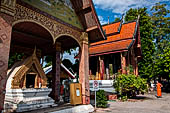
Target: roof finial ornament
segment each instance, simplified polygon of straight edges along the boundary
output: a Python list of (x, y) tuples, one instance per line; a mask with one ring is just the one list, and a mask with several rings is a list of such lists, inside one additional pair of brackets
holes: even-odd
[(125, 14), (123, 12), (121, 21), (124, 23), (125, 19)]
[(109, 23), (109, 15), (108, 17), (108, 25)]

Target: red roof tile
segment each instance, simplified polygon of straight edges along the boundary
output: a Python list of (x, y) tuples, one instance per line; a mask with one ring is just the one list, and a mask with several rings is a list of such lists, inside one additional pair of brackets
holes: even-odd
[[(136, 23), (137, 22), (130, 22), (132, 23), (123, 24), (121, 28), (120, 33), (116, 34), (114, 34), (110, 36), (107, 37), (107, 40), (105, 40), (93, 43), (90, 44), (90, 50), (89, 48), (90, 55), (105, 53), (113, 51), (121, 50), (125, 49), (123, 50), (127, 49), (132, 41), (134, 33), (135, 33)], [(106, 26), (104, 26), (103, 29), (106, 29), (106, 34), (108, 33), (110, 33), (108, 34), (113, 33), (116, 31), (111, 27), (116, 26), (118, 26), (118, 23), (114, 23), (117, 25), (111, 25), (113, 24)], [(111, 31), (112, 29), (112, 32)]]
[(116, 23), (110, 24), (102, 27), (105, 32), (106, 30), (106, 35), (113, 33), (119, 32), (118, 31), (118, 30), (120, 26), (120, 23), (122, 22), (118, 22)]

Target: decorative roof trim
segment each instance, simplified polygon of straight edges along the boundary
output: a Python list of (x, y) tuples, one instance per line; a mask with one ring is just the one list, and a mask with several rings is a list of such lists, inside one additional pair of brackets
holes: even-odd
[(122, 50), (118, 50), (106, 52), (100, 53), (92, 54), (88, 55), (91, 57), (94, 56), (98, 56), (103, 55), (115, 53), (119, 53), (128, 51), (128, 49), (120, 49)]
[(122, 18), (120, 22), (120, 25), (118, 29), (118, 33), (120, 33), (122, 26), (124, 18), (124, 14), (123, 13)]
[(92, 9), (92, 13), (93, 13), (98, 27), (104, 39), (107, 39), (107, 36), (106, 36), (100, 23), (95, 9), (94, 6), (94, 4), (92, 0), (88, 0), (90, 1), (90, 4)]
[(128, 48), (129, 49), (134, 45), (136, 41), (135, 37), (136, 37), (138, 27), (140, 16), (139, 14), (138, 17), (136, 21), (135, 31), (133, 35), (133, 40), (130, 44)]
[(89, 46), (91, 47), (95, 47), (99, 45), (105, 45), (110, 43), (122, 41), (127, 40), (132, 40), (132, 37), (124, 39), (123, 39), (112, 41), (102, 43), (94, 45)]

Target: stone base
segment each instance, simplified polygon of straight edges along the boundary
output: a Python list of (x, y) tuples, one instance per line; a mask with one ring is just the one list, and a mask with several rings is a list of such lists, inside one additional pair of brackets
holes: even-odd
[(90, 113), (94, 111), (94, 107), (90, 104), (88, 105), (82, 105), (76, 106), (72, 108), (65, 109), (57, 111), (49, 112), (50, 113)]
[(5, 101), (4, 106), (5, 110), (3, 111), (8, 112), (20, 112), (33, 110), (43, 108), (49, 107), (53, 105), (54, 105), (54, 100), (49, 97), (48, 96), (51, 91), (51, 89), (45, 88), (41, 88), (39, 89), (13, 89), (7, 90), (5, 97)]

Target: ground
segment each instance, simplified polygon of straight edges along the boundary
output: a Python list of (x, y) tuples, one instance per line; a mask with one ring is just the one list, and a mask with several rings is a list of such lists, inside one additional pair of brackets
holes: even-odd
[(109, 107), (104, 109), (98, 108), (96, 112), (99, 113), (108, 113), (106, 112), (111, 113), (170, 113), (170, 93), (163, 93), (163, 94), (162, 98), (156, 98), (155, 95), (157, 93), (149, 93), (151, 94), (140, 95), (137, 100), (131, 100), (131, 102), (121, 102), (113, 101), (108, 103), (109, 105)]

